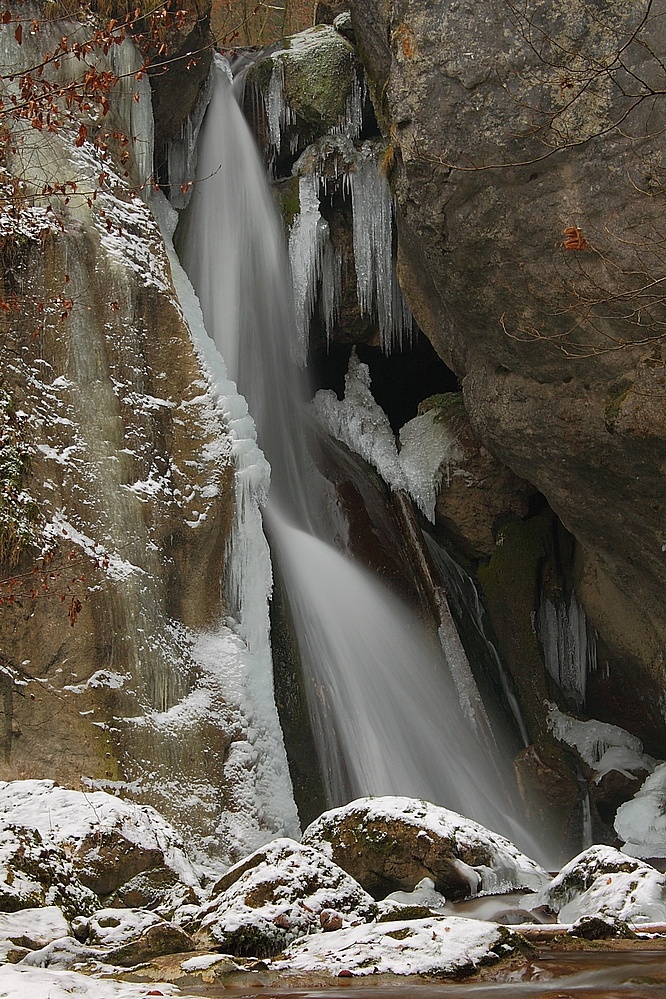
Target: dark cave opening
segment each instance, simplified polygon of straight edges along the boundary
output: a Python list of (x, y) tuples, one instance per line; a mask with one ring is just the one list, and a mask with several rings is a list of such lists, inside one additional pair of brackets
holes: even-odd
[[(401, 427), (416, 415), (419, 403), (433, 394), (461, 391), (458, 378), (439, 357), (425, 335), (415, 329), (411, 346), (407, 345), (399, 352), (385, 355), (380, 348), (362, 343), (356, 345), (358, 357), (370, 367), (373, 396), (388, 416), (393, 431), (397, 434)], [(310, 351), (308, 371), (314, 392), (323, 388), (334, 390), (340, 399), (344, 394), (344, 379), (347, 371), (352, 344), (335, 344)]]

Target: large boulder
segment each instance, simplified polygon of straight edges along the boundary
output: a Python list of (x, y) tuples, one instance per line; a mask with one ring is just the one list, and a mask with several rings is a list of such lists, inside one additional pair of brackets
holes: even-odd
[(569, 923), (588, 917), (598, 916), (603, 919), (629, 921), (634, 923), (666, 921), (666, 877), (644, 862), (630, 857), (610, 847), (592, 846), (565, 865), (541, 896), (542, 901), (558, 914), (558, 921)]
[[(517, 474), (535, 485), (589, 555), (581, 563), (585, 607), (614, 654), (663, 684), (663, 591), (665, 582), (663, 473), (666, 451), (660, 291), (650, 300), (650, 281), (662, 282), (658, 246), (663, 207), (662, 165), (651, 138), (664, 124), (664, 101), (651, 103), (649, 125), (640, 98), (632, 112), (628, 92), (614, 72), (630, 72), (648, 88), (664, 72), (658, 56), (666, 46), (663, 19), (645, 16), (649, 4), (579, 2), (565, 5), (549, 0), (533, 8), (486, 0), (420, 2), (416, 0), (351, 0), (353, 21), (360, 53), (368, 71), (375, 108), (391, 152), (392, 182), (398, 202), (400, 280), (417, 322), (462, 381), (465, 404), (478, 439)], [(647, 289), (639, 304), (635, 293), (644, 278)]]
[[(330, 25), (319, 24), (284, 40), (282, 44), (268, 49), (263, 57), (251, 66), (247, 73), (248, 92), (260, 93), (265, 110), (265, 120), (256, 122), (262, 142), (271, 158), (279, 159), (281, 155), (291, 159), (315, 139), (339, 127), (352, 118), (357, 122), (356, 134), (360, 133), (360, 122), (362, 111), (362, 93), (356, 76), (360, 70), (354, 46)], [(249, 105), (247, 110), (256, 114), (256, 110)]]
[(31, 839), (34, 844), (41, 845), (45, 857), (58, 855), (64, 848), (80, 882), (99, 896), (107, 896), (142, 872), (167, 869), (171, 883), (175, 879), (187, 886), (196, 886), (200, 882), (197, 873), (183, 851), (182, 842), (173, 828), (151, 806), (140, 806), (101, 791), (84, 792), (59, 787), (51, 780), (28, 780), (0, 783), (0, 824), (6, 827), (5, 836)]
[(78, 877), (67, 850), (44, 841), (38, 831), (30, 828), (10, 827), (0, 830), (0, 911), (13, 912), (40, 907), (58, 906), (69, 918), (85, 913), (90, 913), (99, 908), (99, 899)]
[(396, 890), (411, 892), (423, 878), (431, 878), (437, 891), (452, 900), (468, 897), (479, 892), (525, 888), (537, 891), (549, 881), (548, 874), (506, 839), (448, 809), (415, 799), (389, 796), (359, 799), (345, 806), (325, 812), (304, 831), (302, 842), (323, 852), (359, 882), (377, 900)]
[(195, 939), (200, 947), (219, 949), (231, 954), (263, 957), (278, 953), (293, 939), (324, 928), (331, 922), (340, 924), (351, 919), (365, 921), (377, 914), (373, 899), (356, 881), (314, 848), (283, 838), (272, 842), (230, 869), (215, 887), (212, 900), (202, 909), (203, 920)]
[(0, 913), (0, 962), (16, 963), (30, 951), (39, 949), (70, 934), (70, 928), (60, 908), (56, 906), (46, 906), (41, 908), (27, 909), (9, 913)]
[(78, 939), (87, 946), (104, 950), (103, 959), (105, 963), (123, 966), (131, 966), (162, 955), (185, 952), (195, 949), (191, 937), (181, 928), (146, 910), (105, 908), (98, 911), (90, 919), (79, 919), (73, 927)]

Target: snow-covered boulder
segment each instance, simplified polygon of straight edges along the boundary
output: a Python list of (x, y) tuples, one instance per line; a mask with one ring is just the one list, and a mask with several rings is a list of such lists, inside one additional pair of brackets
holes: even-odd
[(164, 920), (154, 913), (143, 909), (106, 908), (98, 911), (92, 917), (75, 921), (73, 929), (78, 939), (90, 947), (103, 948), (105, 952), (103, 959), (105, 963), (123, 966), (130, 966), (165, 954), (182, 953), (194, 950), (193, 940), (182, 928)]
[(56, 940), (69, 935), (70, 928), (61, 910), (54, 905), (38, 908), (24, 909), (9, 913), (0, 913), (0, 963), (16, 963), (27, 951), (39, 949)]
[(408, 921), (399, 921), (355, 926), (332, 933), (309, 936), (292, 944), (281, 959), (272, 963), (272, 968), (304, 972), (324, 971), (336, 976), (345, 970), (356, 977), (378, 973), (462, 976), (471, 973), (483, 964), (493, 963), (514, 953), (518, 945), (513, 933), (496, 924), (454, 917), (443, 917)]
[(632, 800), (621, 805), (616, 814), (615, 821), (615, 828), (619, 836), (625, 843), (623, 851), (635, 857), (666, 858), (666, 762), (657, 767), (654, 771), (644, 782)]
[(14, 827), (37, 831), (46, 849), (55, 846), (66, 850), (81, 882), (101, 897), (108, 895), (140, 873), (148, 870), (166, 867), (184, 884), (194, 886), (198, 884), (198, 875), (185, 855), (179, 835), (155, 809), (120, 799), (102, 791), (83, 792), (59, 787), (51, 780), (0, 781), (0, 827)]
[(377, 900), (394, 891), (411, 891), (424, 878), (431, 878), (436, 890), (451, 900), (461, 899), (482, 891), (504, 891), (521, 888), (538, 891), (550, 881), (549, 875), (505, 838), (450, 810), (419, 800), (403, 797), (362, 798), (342, 807), (325, 812), (304, 831), (302, 842), (321, 851), (358, 881)]
[(282, 837), (270, 843), (230, 869), (216, 887), (214, 898), (202, 909), (203, 919), (195, 938), (199, 947), (219, 949), (235, 955), (268, 956), (279, 953), (292, 939), (324, 928), (319, 916), (330, 910), (345, 917), (364, 921), (375, 916), (376, 908), (373, 900), (356, 881), (315, 849)]
[(0, 828), (0, 911), (11, 912), (45, 906), (58, 906), (68, 918), (92, 912), (101, 905), (96, 895), (80, 881), (64, 848), (44, 843), (39, 832), (33, 829), (16, 827)]
[(647, 864), (610, 847), (597, 845), (585, 850), (566, 865), (543, 893), (541, 900), (558, 914), (558, 920), (563, 923), (573, 923), (587, 916), (597, 916), (605, 919), (636, 923), (666, 921), (666, 877)]

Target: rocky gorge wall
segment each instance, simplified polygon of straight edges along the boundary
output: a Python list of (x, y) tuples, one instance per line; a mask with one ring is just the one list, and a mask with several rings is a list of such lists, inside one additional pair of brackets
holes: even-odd
[[(211, 351), (175, 256), (167, 252), (175, 214), (152, 189), (153, 159), (151, 93), (139, 54), (128, 39), (107, 54), (93, 47), (96, 69), (117, 77), (105, 118), (85, 113), (50, 132), (13, 120), (2, 169), (3, 439), (1, 674), (3, 694), (3, 779), (48, 777), (70, 786), (103, 787), (158, 806), (201, 853), (230, 861), (274, 832), (298, 828), (277, 717), (270, 705), (270, 659), (229, 586), (240, 521), (258, 521), (258, 501), (267, 489), (268, 473), (246, 406)], [(42, 25), (39, 36), (22, 44), (4, 28), (2, 65), (18, 73), (61, 37), (88, 39), (90, 24), (62, 21)], [(267, 636), (268, 550), (259, 528), (252, 561), (265, 589), (256, 611)]]
[(569, 4), (541, 4), (529, 20), (511, 3), (351, 3), (355, 32), (370, 79), (374, 105), (392, 153), (392, 184), (400, 208), (398, 225), (402, 284), (420, 325), (461, 380), (465, 404), (476, 433), (495, 455), (539, 489), (579, 544), (578, 591), (594, 624), (621, 656), (663, 689), (664, 573), (662, 298), (647, 291), (659, 271), (658, 236), (662, 161), (657, 140), (663, 114), (661, 101), (653, 99), (664, 45), (662, 10), (656, 5), (612, 3), (603, 8), (582, 1)]

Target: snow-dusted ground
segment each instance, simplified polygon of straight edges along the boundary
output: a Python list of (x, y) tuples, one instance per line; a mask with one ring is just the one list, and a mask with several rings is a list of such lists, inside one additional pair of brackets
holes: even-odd
[(85, 999), (142, 999), (150, 994), (189, 999), (182, 991), (173, 985), (165, 984), (142, 985), (111, 981), (107, 979), (94, 979), (78, 973), (51, 969), (38, 969), (9, 965), (5, 965), (0, 968), (0, 999), (71, 999), (76, 996)]

